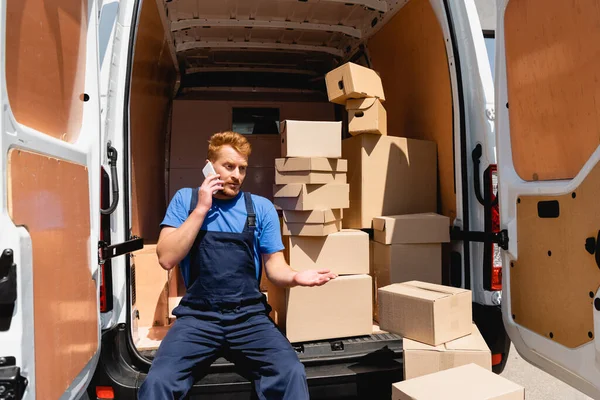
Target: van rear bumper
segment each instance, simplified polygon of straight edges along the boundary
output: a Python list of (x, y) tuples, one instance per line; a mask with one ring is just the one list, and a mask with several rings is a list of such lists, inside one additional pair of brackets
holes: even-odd
[[(299, 357), (305, 366), (311, 399), (357, 398), (391, 398), (391, 383), (403, 380), (402, 347), (402, 339), (396, 335), (385, 334), (330, 342), (316, 342), (296, 346)], [(96, 386), (111, 386), (117, 399), (136, 399), (137, 390), (145, 378), (150, 364), (139, 355), (128, 343), (128, 332), (124, 324), (103, 333), (101, 356), (89, 389), (89, 397), (94, 399)], [(211, 368), (208, 374), (195, 384), (189, 395), (190, 399), (200, 398), (223, 399), (255, 399), (252, 383), (237, 373), (234, 366), (225, 360), (218, 360)]]

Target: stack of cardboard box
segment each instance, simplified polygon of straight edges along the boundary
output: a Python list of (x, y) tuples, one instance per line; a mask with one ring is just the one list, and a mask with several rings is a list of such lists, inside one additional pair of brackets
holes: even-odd
[(374, 279), (374, 320), (378, 321), (377, 310), (377, 289), (391, 284), (415, 280), (437, 284), (442, 284), (442, 243), (450, 242), (449, 227), (449, 218), (435, 213), (423, 213), (378, 217), (373, 218), (374, 239), (371, 243), (371, 273)]
[(285, 158), (277, 159), (274, 192), (274, 203), (282, 212), (282, 228), (288, 261), (291, 267), (298, 271), (327, 269), (340, 276), (321, 287), (296, 287), (284, 290), (270, 284), (268, 292), (269, 302), (273, 308), (273, 318), (286, 334), (290, 342), (299, 342), (364, 335), (372, 333), (372, 282), (369, 274), (369, 239), (366, 233), (356, 230), (342, 230), (343, 209), (349, 207), (349, 186), (346, 179), (348, 164), (341, 156), (341, 122), (334, 122), (288, 121), (281, 123), (282, 154)]
[(477, 328), (472, 322), (472, 303), (471, 294), (469, 290), (416, 281), (410, 281), (386, 286), (378, 289), (379, 307), (379, 320), (381, 329), (403, 336), (405, 380), (467, 364), (474, 363), (491, 371), (491, 356), (490, 351)]

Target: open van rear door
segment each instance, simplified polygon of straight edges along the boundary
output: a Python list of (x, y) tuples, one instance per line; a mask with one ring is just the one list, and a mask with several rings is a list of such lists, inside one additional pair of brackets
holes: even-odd
[(97, 363), (100, 344), (98, 288), (98, 257), (100, 198), (100, 120), (96, 22), (98, 12), (96, 0), (0, 1), (0, 71), (2, 78), (0, 124), (0, 163), (2, 167), (0, 208), (0, 398), (21, 399), (63, 399), (78, 398), (84, 393)]
[(509, 247), (504, 254), (503, 287), (503, 318), (508, 333), (518, 351), (526, 360), (593, 397), (600, 398), (600, 63), (600, 6), (597, 0), (558, 1), (536, 0), (500, 0), (498, 4), (496, 43), (496, 108), (500, 214), (502, 228), (508, 229)]

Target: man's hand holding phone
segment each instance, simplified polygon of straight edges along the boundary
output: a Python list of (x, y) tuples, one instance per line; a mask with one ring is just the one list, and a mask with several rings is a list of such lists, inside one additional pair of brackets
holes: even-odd
[(208, 211), (212, 205), (212, 199), (214, 194), (223, 189), (224, 181), (220, 180), (220, 175), (216, 174), (213, 167), (210, 161), (203, 170), (206, 178), (201, 186), (200, 185), (198, 196), (198, 203), (196, 208), (204, 212), (208, 212)]

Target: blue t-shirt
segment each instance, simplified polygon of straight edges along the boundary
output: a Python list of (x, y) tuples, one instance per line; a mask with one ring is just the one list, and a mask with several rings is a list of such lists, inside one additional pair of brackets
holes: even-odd
[[(257, 279), (260, 279), (262, 262), (261, 255), (274, 253), (284, 249), (281, 236), (278, 214), (273, 205), (269, 200), (261, 196), (251, 195), (256, 216), (254, 250)], [(247, 215), (244, 197), (241, 191), (234, 199), (228, 200), (213, 199), (213, 203), (202, 225), (201, 230), (220, 232), (241, 233), (246, 223)], [(192, 196), (192, 188), (184, 188), (177, 191), (169, 205), (161, 225), (177, 228), (182, 225), (189, 215), (189, 209)], [(189, 286), (190, 266), (190, 256), (189, 253), (179, 264), (187, 288)]]

